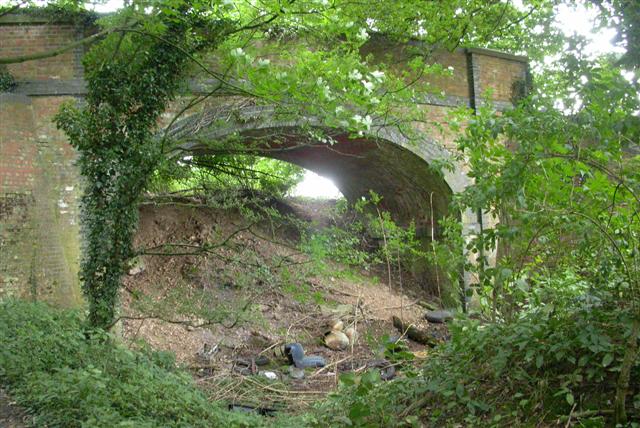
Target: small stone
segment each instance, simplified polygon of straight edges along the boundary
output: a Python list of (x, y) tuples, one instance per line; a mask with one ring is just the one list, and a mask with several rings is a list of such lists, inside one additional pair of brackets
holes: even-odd
[(435, 311), (430, 311), (426, 312), (425, 317), (426, 320), (432, 323), (443, 323), (453, 319), (453, 315), (451, 312), (444, 310), (437, 310)]
[(337, 321), (333, 321), (330, 327), (331, 330), (338, 331), (342, 331), (344, 326), (344, 323), (340, 320), (335, 320)]
[(353, 305), (347, 304), (340, 304), (335, 306), (324, 305), (320, 305), (320, 310), (324, 316), (330, 316), (337, 319), (353, 314), (354, 310)]
[(293, 379), (300, 380), (305, 378), (305, 373), (303, 369), (298, 368), (292, 365), (289, 369), (289, 376)]
[(259, 366), (264, 366), (269, 364), (270, 362), (269, 358), (263, 355), (260, 355), (255, 358), (255, 364)]
[(352, 345), (354, 344), (357, 338), (357, 333), (354, 327), (348, 327), (344, 332), (348, 338), (349, 340), (349, 344)]
[(326, 346), (333, 350), (343, 350), (347, 348), (350, 342), (348, 336), (344, 333), (340, 331), (332, 331), (326, 334), (324, 339)]
[[(276, 380), (278, 379), (278, 375), (275, 372), (271, 371), (259, 371), (258, 374), (270, 380)], [(304, 376), (304, 371), (303, 374)]]
[(143, 261), (140, 257), (136, 257), (130, 262), (129, 266), (128, 275), (133, 276), (137, 275), (141, 273), (146, 269), (145, 265)]

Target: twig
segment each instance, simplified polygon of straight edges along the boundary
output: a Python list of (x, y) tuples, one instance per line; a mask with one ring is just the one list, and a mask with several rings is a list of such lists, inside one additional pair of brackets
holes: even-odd
[(309, 394), (315, 394), (326, 395), (326, 392), (320, 391), (312, 391), (308, 390), (306, 391), (284, 390), (271, 387), (260, 383), (254, 380), (249, 377), (245, 377), (244, 379), (249, 382), (254, 384), (262, 389), (281, 394), (292, 394), (296, 395), (298, 394), (302, 395)]
[(350, 338), (351, 344), (351, 357), (353, 357), (354, 351), (355, 342), (357, 337), (357, 322), (358, 318), (357, 317), (358, 309), (360, 306), (361, 297), (358, 297), (355, 308), (354, 309), (354, 320), (353, 327), (354, 331), (352, 337)]
[(571, 422), (572, 416), (576, 407), (577, 403), (574, 403), (568, 416), (567, 423), (565, 424), (565, 428), (569, 428)]
[(407, 304), (402, 304), (398, 306), (393, 306), (378, 308), (371, 308), (373, 312), (374, 311), (378, 311), (394, 309), (400, 309), (404, 307), (406, 308), (407, 307), (413, 306), (419, 303), (419, 300), (415, 301), (414, 301)]
[(343, 362), (352, 358), (352, 356), (349, 356), (327, 365), (319, 369), (308, 377), (310, 379), (315, 377), (327, 370), (331, 367), (336, 366), (336, 371), (337, 369), (337, 365)]
[(433, 204), (433, 196), (434, 192), (430, 192), (430, 211), (431, 233), (431, 243), (434, 259), (436, 278), (437, 289), (438, 295), (439, 300), (442, 301), (442, 298), (440, 284), (439, 271), (438, 266), (436, 260), (435, 239), (434, 215)]
[(315, 316), (315, 314), (310, 314), (306, 316), (298, 320), (297, 320), (291, 324), (290, 325), (287, 330), (285, 337), (285, 339), (289, 337), (290, 332), (293, 327), (294, 326), (301, 323), (305, 320), (313, 316)]

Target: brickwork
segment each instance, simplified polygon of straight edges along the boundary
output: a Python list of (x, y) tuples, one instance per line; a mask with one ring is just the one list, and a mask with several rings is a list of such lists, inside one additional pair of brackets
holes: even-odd
[[(0, 94), (0, 296), (14, 294), (52, 300), (60, 304), (73, 305), (80, 301), (78, 274), (80, 247), (78, 200), (81, 182), (74, 164), (76, 154), (52, 121), (62, 102), (83, 95), (86, 90), (82, 77), (82, 47), (55, 57), (11, 65), (8, 69), (19, 81), (13, 94)], [(370, 151), (366, 161), (337, 158), (333, 161), (324, 161), (345, 194), (356, 194), (366, 187), (379, 188), (392, 208), (403, 210), (425, 225), (432, 222), (428, 198), (434, 194), (438, 212), (445, 210), (448, 193), (462, 190), (467, 182), (464, 165), (460, 165), (456, 173), (445, 173), (445, 181), (424, 170), (424, 163), (435, 157), (434, 140), (446, 148), (453, 147), (455, 136), (447, 127), (447, 116), (451, 108), (462, 105), (472, 107), (487, 88), (493, 88), (493, 99), (503, 108), (514, 97), (514, 90), (526, 77), (527, 64), (522, 58), (481, 50), (458, 50), (435, 53), (433, 59), (447, 69), (447, 74), (430, 78), (431, 90), (416, 101), (426, 113), (427, 121), (416, 126), (426, 135), (424, 141), (416, 146), (403, 143), (397, 136), (389, 135), (387, 146), (379, 146), (376, 154)], [(77, 40), (85, 30), (65, 23), (58, 24), (1, 18), (0, 23), (0, 56), (18, 56), (51, 50)], [(363, 49), (362, 53), (401, 68), (416, 45), (401, 47), (375, 39)], [(319, 165), (318, 152), (310, 151), (287, 160), (311, 168)], [(160, 119), (159, 125), (167, 125), (186, 101), (179, 98)], [(476, 226), (475, 213), (464, 213), (463, 219), (471, 232)], [(379, 171), (395, 170), (396, 178), (382, 180)], [(214, 105), (202, 102), (197, 111), (214, 109)], [(361, 143), (345, 141), (350, 150)]]
[(75, 154), (60, 132), (56, 130), (51, 120), (64, 98), (32, 98), (10, 94), (0, 94), (0, 294), (27, 296), (46, 299), (62, 305), (76, 305), (80, 300), (77, 274), (79, 249), (77, 200), (79, 192), (79, 180), (74, 164)]
[(484, 92), (490, 88), (493, 100), (508, 102), (512, 101), (514, 96), (518, 96), (519, 86), (526, 82), (526, 67), (523, 67), (523, 63), (515, 61), (506, 61), (502, 58), (480, 54), (474, 54), (474, 60), (477, 61), (479, 74), (480, 92), (475, 96), (484, 96)]

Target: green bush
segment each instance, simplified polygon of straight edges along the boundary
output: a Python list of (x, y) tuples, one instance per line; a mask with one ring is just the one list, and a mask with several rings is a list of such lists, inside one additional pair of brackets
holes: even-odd
[(0, 382), (7, 385), (12, 396), (33, 415), (34, 425), (52, 427), (182, 427), (255, 426), (264, 425), (264, 420), (256, 416), (240, 415), (226, 411), (217, 403), (212, 403), (196, 388), (188, 374), (175, 368), (165, 355), (134, 352), (115, 342), (113, 338), (103, 333), (87, 332), (81, 313), (53, 309), (42, 303), (31, 303), (15, 300), (0, 302)]
[[(631, 331), (631, 313), (614, 308), (604, 294), (570, 294), (563, 290), (573, 278), (569, 276), (547, 283), (547, 296), (525, 311), (514, 321), (485, 324), (477, 320), (458, 319), (451, 326), (452, 340), (445, 345), (432, 351), (421, 372), (385, 383), (370, 376), (359, 379), (345, 378), (339, 393), (319, 405), (317, 415), (324, 426), (445, 426), (460, 424), (467, 426), (532, 426), (541, 421), (566, 423), (570, 416), (582, 426), (607, 426), (611, 424), (617, 375), (622, 364), (626, 340)], [(628, 408), (633, 409), (631, 419), (640, 417), (640, 361), (636, 361), (632, 371)]]

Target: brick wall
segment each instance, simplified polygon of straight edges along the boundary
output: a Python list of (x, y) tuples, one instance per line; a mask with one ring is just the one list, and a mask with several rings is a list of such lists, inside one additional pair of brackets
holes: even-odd
[(64, 99), (60, 97), (45, 97), (35, 98), (12, 94), (0, 94), (0, 294), (45, 299), (61, 305), (73, 306), (80, 302), (79, 283), (77, 275), (80, 246), (77, 203), (80, 181), (74, 164), (75, 154), (59, 131), (55, 130), (51, 118)]
[[(49, 51), (66, 45), (82, 37), (82, 31), (70, 24), (54, 24), (33, 22), (35, 23), (12, 24), (14, 23), (4, 24), (0, 23), (0, 57), (12, 57)], [(60, 55), (44, 59), (8, 65), (9, 71), (21, 80), (40, 80), (82, 78), (81, 56), (84, 48), (78, 47), (77, 49), (68, 51)]]

